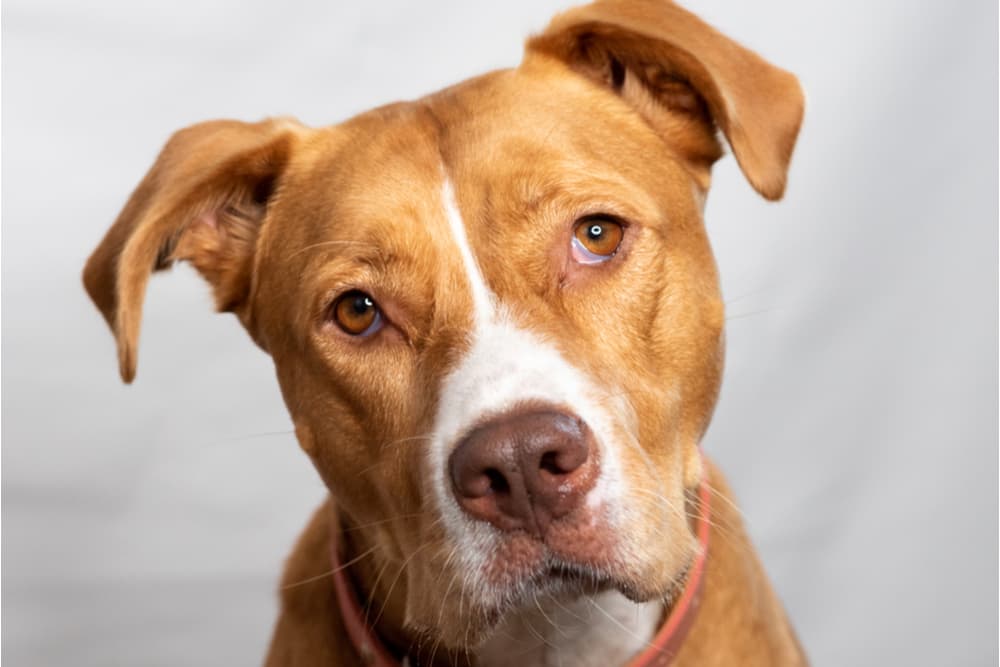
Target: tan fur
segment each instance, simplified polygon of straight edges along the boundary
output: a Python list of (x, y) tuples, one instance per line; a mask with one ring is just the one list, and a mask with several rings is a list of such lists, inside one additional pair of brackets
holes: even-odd
[[(393, 644), (452, 665), (488, 635), (497, 619), (476, 611), (473, 594), (458, 584), (453, 548), (431, 501), (425, 436), (433, 427), (442, 379), (469, 347), (474, 306), (442, 209), (442, 179), (452, 184), (485, 283), (518, 321), (610, 391), (622, 441), (638, 443), (616, 452), (632, 487), (640, 551), (617, 575), (635, 598), (656, 599), (675, 590), (696, 546), (683, 513), (671, 512), (705, 476), (697, 449), (715, 405), (722, 370), (724, 312), (701, 209), (712, 163), (722, 154), (714, 132), (722, 130), (749, 181), (767, 198), (780, 198), (803, 109), (797, 81), (667, 1), (603, 1), (563, 14), (529, 44), (522, 66), (479, 77), (414, 102), (376, 109), (336, 126), (311, 130), (291, 121), (203, 123), (174, 135), (86, 266), (84, 283), (117, 337), (122, 377), (134, 377), (143, 292), (150, 273), (174, 260), (190, 260), (213, 287), (218, 309), (234, 312), (256, 342), (271, 354), (299, 442), (332, 493), (294, 550), (283, 581), (282, 604), (268, 665), (359, 664), (344, 639), (330, 593), (329, 530), (335, 517), (342, 527), (353, 579), (372, 606), (379, 633)], [(731, 504), (718, 498), (703, 606), (679, 665), (795, 665), (805, 661)], [(597, 212), (616, 215), (629, 225), (620, 252), (604, 265), (583, 267), (571, 260), (568, 243), (576, 219)], [(369, 341), (347, 337), (329, 318), (332, 300), (353, 288), (373, 296), (388, 325)], [(720, 475), (711, 471), (708, 480), (728, 497)]]

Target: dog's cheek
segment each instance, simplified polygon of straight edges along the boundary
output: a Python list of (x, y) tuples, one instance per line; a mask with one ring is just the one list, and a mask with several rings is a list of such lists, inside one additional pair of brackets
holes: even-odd
[(644, 456), (632, 455), (627, 476), (630, 481), (622, 535), (629, 536), (624, 541), (626, 562), (632, 570), (629, 574), (639, 588), (650, 586), (657, 588), (670, 581), (684, 565), (691, 536), (686, 517), (684, 487), (687, 448), (677, 423), (680, 410), (676, 393), (668, 398), (663, 422), (658, 425), (649, 424), (650, 433), (657, 432), (654, 442), (643, 450)]
[(663, 268), (666, 287), (662, 295), (657, 319), (651, 333), (655, 358), (651, 363), (661, 365), (663, 378), (671, 382), (679, 393), (682, 407), (677, 428), (686, 444), (697, 445), (707, 427), (718, 395), (723, 361), (724, 308), (719, 289), (715, 264), (704, 228), (691, 214), (690, 219), (678, 226), (684, 231), (675, 235), (674, 241), (665, 251)]

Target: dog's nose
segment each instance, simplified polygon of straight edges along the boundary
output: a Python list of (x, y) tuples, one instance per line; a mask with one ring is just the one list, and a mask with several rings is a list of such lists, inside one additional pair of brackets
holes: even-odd
[(451, 456), (449, 464), (455, 497), (464, 510), (473, 517), (486, 521), (505, 531), (525, 530), (540, 538), (544, 535), (551, 521), (567, 514), (580, 505), (596, 479), (598, 466), (592, 453), (593, 435), (585, 423), (578, 418), (553, 409), (540, 409), (533, 411), (515, 411), (496, 418), (472, 430), (459, 444)]

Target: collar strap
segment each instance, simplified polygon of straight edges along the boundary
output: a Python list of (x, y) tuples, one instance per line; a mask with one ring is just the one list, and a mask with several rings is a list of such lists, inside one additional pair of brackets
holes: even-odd
[[(708, 551), (711, 521), (710, 508), (710, 493), (707, 483), (703, 481), (698, 489), (699, 509), (697, 520), (696, 535), (701, 548), (688, 574), (683, 592), (671, 609), (663, 624), (645, 650), (629, 662), (626, 667), (668, 667), (681, 648), (692, 625), (701, 602), (705, 564)], [(341, 618), (350, 640), (366, 667), (405, 667), (407, 660), (397, 658), (366, 622), (366, 616), (357, 598), (356, 592), (346, 573), (348, 563), (341, 563), (337, 541), (339, 529), (334, 521), (330, 544), (334, 586), (337, 603)]]
[(337, 539), (339, 531), (339, 527), (334, 509), (331, 530), (330, 549), (335, 593), (340, 616), (351, 643), (360, 657), (365, 667), (403, 667), (406, 663), (398, 660), (367, 623), (367, 617), (358, 600), (355, 588), (348, 578), (347, 568), (353, 561), (341, 563)]

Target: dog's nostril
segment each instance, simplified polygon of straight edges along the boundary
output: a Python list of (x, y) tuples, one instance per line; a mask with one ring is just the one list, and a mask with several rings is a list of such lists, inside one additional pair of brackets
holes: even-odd
[(498, 470), (494, 468), (489, 468), (484, 471), (484, 474), (489, 481), (489, 490), (496, 494), (504, 494), (509, 493), (510, 487), (506, 477)]
[(459, 484), (464, 494), (470, 498), (478, 498), (486, 496), (490, 494), (494, 483), (488, 473), (468, 476), (460, 480), (456, 480), (456, 484)]
[(561, 475), (567, 472), (560, 464), (558, 451), (550, 451), (543, 454), (539, 464), (540, 469), (554, 475)]

